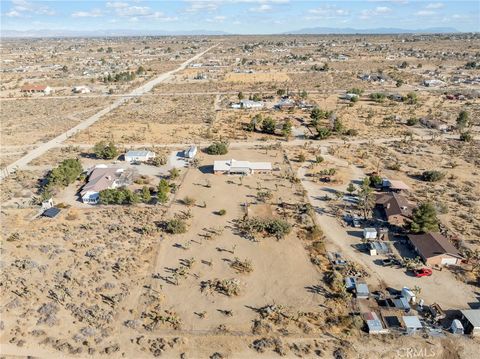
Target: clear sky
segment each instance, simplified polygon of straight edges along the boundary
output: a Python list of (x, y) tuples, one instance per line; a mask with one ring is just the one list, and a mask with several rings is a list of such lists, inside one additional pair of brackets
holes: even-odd
[(195, 30), (217, 30), (242, 34), (258, 34), (279, 33), (309, 27), (324, 27), (368, 29), (382, 27), (395, 27), (407, 29), (420, 29), (430, 27), (453, 27), (461, 31), (480, 31), (480, 0), (471, 1), (377, 0), (350, 1), (292, 0), (201, 0), (187, 1), (177, 0), (149, 1), (145, 0), (95, 1), (66, 0), (62, 1), (13, 0), (1, 0), (1, 11), (2, 29), (15, 30), (47, 29), (54, 30), (97, 30), (120, 29), (182, 31)]

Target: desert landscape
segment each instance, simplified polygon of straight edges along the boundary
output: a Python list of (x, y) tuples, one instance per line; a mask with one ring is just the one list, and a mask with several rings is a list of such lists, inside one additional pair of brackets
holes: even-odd
[(168, 36), (38, 39), (2, 39), (1, 138), (1, 262), (0, 356), (55, 358), (382, 358), (475, 358), (480, 350), (480, 201), (480, 37), (477, 32), (456, 34), (211, 36)]

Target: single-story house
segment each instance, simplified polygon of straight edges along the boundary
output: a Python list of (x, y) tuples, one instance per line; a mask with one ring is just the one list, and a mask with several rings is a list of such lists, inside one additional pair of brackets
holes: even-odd
[(125, 185), (124, 180), (122, 180), (122, 175), (124, 170), (120, 168), (109, 168), (105, 166), (96, 166), (90, 173), (88, 178), (88, 182), (85, 184), (80, 192), (80, 194), (83, 203), (94, 204), (98, 204), (100, 197), (99, 193), (103, 190), (108, 189), (113, 189)]
[(459, 264), (463, 259), (459, 252), (447, 238), (439, 233), (423, 233), (425, 234), (409, 235), (408, 237), (415, 250), (425, 263), (425, 264), (433, 266), (438, 265), (454, 265)]
[(264, 103), (259, 101), (246, 100), (242, 100), (237, 103), (233, 103), (231, 104), (231, 108), (238, 109), (260, 109), (264, 107)]
[(52, 91), (52, 90), (49, 86), (39, 85), (25, 85), (21, 87), (21, 92), (30, 93), (43, 93), (47, 95), (49, 95)]
[(82, 85), (78, 86), (74, 86), (72, 89), (72, 92), (75, 93), (79, 93), (83, 94), (86, 93), (90, 93), (91, 91), (89, 87), (87, 86)]
[(277, 109), (287, 109), (295, 107), (295, 102), (293, 99), (289, 98), (282, 98), (278, 103), (274, 105), (274, 108)]
[(446, 84), (442, 81), (437, 79), (428, 79), (423, 81), (423, 85), (426, 87), (431, 87), (440, 86)]
[(418, 316), (402, 316), (403, 324), (404, 324), (404, 328), (408, 334), (412, 334), (416, 332), (418, 330), (423, 328), (423, 327)]
[(193, 145), (184, 151), (184, 156), (187, 158), (194, 158), (196, 155), (198, 150), (196, 146)]
[(413, 206), (406, 198), (399, 194), (395, 193), (387, 193), (378, 195), (376, 201), (376, 205), (380, 207), (384, 211), (387, 221), (391, 224), (402, 226), (411, 218), (412, 214)]
[(462, 320), (464, 328), (466, 334), (470, 334), (476, 336), (476, 335), (480, 335), (480, 309), (471, 309), (467, 310), (461, 310), (462, 317), (461, 322)]
[(126, 153), (125, 153), (124, 157), (125, 161), (130, 162), (146, 162), (150, 160), (151, 159), (155, 158), (155, 153), (151, 151), (143, 150), (131, 150)]
[(272, 171), (272, 166), (271, 162), (261, 162), (239, 161), (232, 159), (230, 160), (220, 160), (214, 161), (214, 174), (237, 174), (248, 175), (256, 173), (266, 173)]
[(422, 125), (428, 128), (440, 130), (438, 131), (447, 131), (448, 129), (448, 125), (438, 120), (427, 118), (421, 118), (419, 121)]

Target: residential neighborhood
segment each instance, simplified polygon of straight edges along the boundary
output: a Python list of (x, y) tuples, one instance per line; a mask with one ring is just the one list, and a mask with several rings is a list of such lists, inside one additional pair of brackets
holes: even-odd
[[(2, 230), (0, 344), (0, 358), (322, 358), (477, 358), (480, 347), (480, 35), (469, 22), (478, 10), (469, 2), (352, 2), (290, 1), (80, 2), (5, 1), (1, 24), (19, 23), (17, 30), (2, 29), (0, 184)], [(46, 32), (41, 24), (53, 17), (59, 24)], [(400, 11), (406, 13), (405, 27), (395, 21)], [(197, 27), (183, 30), (182, 20)], [(330, 20), (346, 26), (329, 28)], [(353, 18), (361, 23), (351, 28)]]

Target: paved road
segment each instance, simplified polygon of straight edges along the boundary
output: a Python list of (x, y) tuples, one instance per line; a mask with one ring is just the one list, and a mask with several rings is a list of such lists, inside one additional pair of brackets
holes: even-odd
[(183, 63), (176, 69), (162, 74), (150, 81), (144, 84), (131, 92), (128, 97), (122, 97), (118, 99), (110, 105), (77, 125), (64, 133), (47, 142), (40, 145), (18, 160), (4, 168), (0, 174), (0, 181), (3, 179), (15, 170), (24, 168), (29, 162), (45, 153), (49, 150), (59, 146), (61, 144), (67, 139), (80, 131), (84, 130), (92, 125), (102, 117), (123, 104), (131, 97), (140, 96), (152, 90), (154, 86), (155, 86), (171, 77), (175, 73), (184, 69), (192, 62), (195, 61), (209, 51), (219, 45), (217, 44), (198, 54)]
[[(107, 94), (103, 93), (97, 94), (93, 93), (91, 94), (73, 95), (51, 96), (16, 97), (12, 98), (0, 97), (0, 102), (20, 100), (39, 100), (66, 99), (91, 98), (97, 98), (101, 97), (110, 98), (133, 98), (139, 96), (132, 93), (120, 94)], [(378, 92), (392, 92), (401, 94), (405, 94), (409, 92), (416, 91), (439, 93), (444, 93), (446, 89), (416, 87), (399, 89), (393, 86), (386, 86), (371, 90), (365, 91), (363, 96), (367, 96), (371, 93)], [(166, 92), (151, 94), (144, 94), (147, 96), (178, 96), (201, 95), (234, 95), (238, 94), (238, 91), (209, 91), (175, 92)], [(343, 94), (347, 90), (344, 88), (337, 89), (333, 89), (317, 90), (318, 89), (305, 90), (309, 94), (325, 94), (330, 95), (335, 94)], [(469, 90), (471, 89), (448, 87), (449, 92)], [(262, 91), (262, 94), (276, 94), (276, 91)], [(250, 93), (247, 91), (243, 93)], [(174, 70), (175, 73), (178, 69)]]

